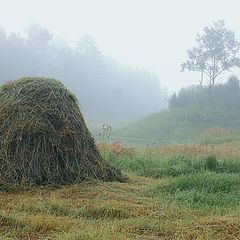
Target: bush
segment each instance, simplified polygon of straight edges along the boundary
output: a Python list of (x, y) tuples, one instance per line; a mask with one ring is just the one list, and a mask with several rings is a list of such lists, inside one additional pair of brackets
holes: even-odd
[(205, 165), (206, 169), (212, 171), (216, 171), (219, 165), (219, 164), (215, 156), (213, 155), (211, 155), (205, 158)]

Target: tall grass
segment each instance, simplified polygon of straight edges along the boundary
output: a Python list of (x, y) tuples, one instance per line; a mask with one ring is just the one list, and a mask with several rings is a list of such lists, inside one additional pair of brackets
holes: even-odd
[(239, 206), (240, 198), (240, 174), (231, 174), (223, 173), (219, 174), (212, 172), (203, 172), (195, 174), (183, 175), (172, 179), (164, 184), (160, 184), (153, 187), (149, 191), (153, 196), (164, 197), (168, 200), (170, 200), (183, 206), (188, 206), (199, 209), (212, 210), (216, 211), (225, 212), (233, 210), (235, 211), (240, 210), (240, 204)]
[(195, 146), (168, 147), (157, 149), (149, 147), (138, 149), (130, 148), (126, 148), (120, 145), (112, 145), (100, 148), (108, 162), (118, 167), (126, 172), (131, 172), (140, 176), (164, 179), (159, 184), (147, 190), (147, 195), (167, 200), (182, 206), (200, 209), (217, 211), (222, 213), (232, 211), (240, 211), (240, 161), (236, 153), (236, 149), (232, 146), (232, 156), (227, 145), (217, 146), (208, 146), (204, 148)]
[(196, 142), (198, 142), (200, 144), (219, 144), (228, 143), (236, 141), (240, 141), (240, 133), (237, 131), (232, 131), (221, 128), (211, 128), (203, 132), (196, 137)]
[(240, 162), (238, 159), (238, 155), (240, 159), (240, 153), (236, 154), (233, 148), (233, 156), (230, 155), (228, 150), (225, 155), (221, 152), (224, 152), (224, 147), (220, 147), (215, 149), (212, 147), (206, 147), (204, 152), (201, 147), (183, 147), (185, 146), (178, 147), (162, 148), (158, 149), (147, 147), (139, 149), (133, 148), (128, 148), (124, 147), (119, 144), (101, 145), (100, 149), (105, 159), (111, 164), (126, 172), (130, 172), (140, 176), (143, 176), (157, 178), (162, 178), (167, 176), (171, 176), (175, 177), (183, 175), (201, 172), (207, 170), (213, 171), (217, 173), (240, 173)]

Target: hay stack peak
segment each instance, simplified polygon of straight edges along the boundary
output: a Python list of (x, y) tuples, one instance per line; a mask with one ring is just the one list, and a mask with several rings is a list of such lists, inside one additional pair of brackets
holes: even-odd
[(123, 178), (120, 172), (114, 168), (109, 166), (102, 158), (97, 149), (93, 138), (87, 128), (78, 105), (77, 98), (59, 82), (53, 79), (41, 78), (30, 78), (30, 77), (8, 82), (0, 87), (0, 151), (1, 155), (0, 160), (0, 187), (5, 183), (17, 185), (26, 184), (32, 184), (36, 185), (51, 184), (55, 185), (72, 183), (83, 180), (95, 178), (107, 181), (121, 181)]

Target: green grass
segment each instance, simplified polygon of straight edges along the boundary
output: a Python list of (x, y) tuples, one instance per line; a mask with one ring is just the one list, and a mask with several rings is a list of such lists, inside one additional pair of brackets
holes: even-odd
[[(239, 189), (240, 181), (240, 162), (234, 151), (240, 147), (231, 145), (232, 156), (229, 152), (229, 148), (225, 145), (216, 145), (216, 149), (200, 146), (171, 147), (162, 149), (149, 148), (137, 149), (127, 148), (117, 146), (102, 146), (101, 151), (107, 161), (123, 170), (130, 180), (126, 183), (93, 181), (55, 188), (51, 187), (32, 187), (24, 189), (13, 189), (8, 192), (1, 192), (0, 209), (0, 239), (8, 240), (17, 239), (27, 239), (36, 240), (40, 239), (75, 240), (132, 240), (141, 239), (145, 240), (170, 239), (240, 239), (240, 233), (240, 193)], [(219, 149), (226, 154), (218, 153)]]
[(171, 201), (185, 207), (191, 207), (196, 209), (200, 209), (209, 211), (228, 212), (239, 212), (240, 208), (240, 188), (239, 190), (240, 182), (240, 174), (232, 174), (222, 173), (220, 174), (212, 172), (203, 172), (195, 174), (183, 175), (178, 177), (169, 179), (170, 180), (162, 184), (153, 187), (149, 192), (153, 196), (158, 196), (160, 199), (164, 197), (169, 201)]
[(210, 214), (205, 212), (189, 209), (181, 209), (166, 201), (158, 196), (147, 196), (146, 191), (160, 185), (163, 181), (129, 175), (129, 183), (105, 183), (97, 181), (91, 182), (85, 182), (80, 184), (58, 188), (39, 187), (31, 188), (27, 190), (1, 194), (0, 209), (0, 239), (28, 239), (35, 240), (39, 239), (78, 240), (90, 240), (94, 239), (99, 240), (128, 240), (141, 239), (145, 240), (154, 239), (235, 239), (239, 238), (240, 218), (233, 214)]
[[(141, 119), (130, 124), (113, 132), (113, 137), (115, 138), (117, 137), (124, 142), (124, 138), (142, 139), (142, 145), (155, 143), (159, 145), (171, 145), (187, 143), (191, 143), (195, 136), (208, 127), (203, 124), (198, 125), (184, 119), (184, 112), (178, 111), (164, 111), (159, 113), (153, 114), (143, 119)], [(137, 142), (132, 141), (132, 145)]]
[(193, 156), (188, 153), (172, 153), (168, 154), (164, 153), (160, 153), (152, 148), (136, 149), (134, 154), (123, 153), (121, 154), (116, 154), (109, 150), (102, 151), (104, 158), (111, 164), (121, 169), (126, 172), (133, 173), (137, 175), (142, 176), (156, 178), (161, 178), (170, 176), (175, 177), (185, 174), (189, 174), (196, 173), (206, 170), (211, 170), (221, 174), (223, 172), (228, 173), (240, 173), (240, 160), (233, 158), (228, 158), (226, 157), (217, 159), (214, 155), (208, 155), (208, 154), (201, 156)]
[(196, 141), (200, 144), (206, 144), (204, 145), (211, 144), (218, 144), (229, 143), (233, 142), (240, 141), (240, 132), (237, 131), (227, 130), (220, 128), (212, 128), (214, 129), (209, 129), (201, 133), (196, 139)]
[[(239, 159), (234, 158), (230, 156), (221, 158), (214, 155), (218, 152), (209, 155), (205, 154), (195, 155), (198, 150), (196, 146), (195, 152), (190, 152), (194, 149), (188, 148), (184, 152), (179, 148), (183, 152), (175, 153), (164, 153), (159, 150), (153, 148), (137, 149), (130, 154), (124, 147), (117, 155), (113, 150), (104, 151), (105, 158), (114, 165), (122, 169), (127, 172), (142, 176), (161, 179), (160, 184), (155, 186), (146, 192), (152, 196), (178, 205), (195, 209), (217, 211), (222, 213), (225, 212), (240, 211), (240, 163)], [(223, 145), (218, 148), (224, 151), (225, 145)]]
[[(191, 109), (182, 109), (180, 110), (168, 110), (157, 113), (129, 124), (124, 127), (114, 130), (112, 135), (113, 141), (120, 141), (126, 144), (131, 144), (137, 146), (143, 146), (147, 144), (166, 145), (189, 144), (195, 143), (204, 144), (218, 144), (240, 140), (240, 132), (233, 127), (233, 131), (231, 127), (217, 122), (213, 122), (209, 116), (197, 116), (201, 113), (196, 112)], [(208, 129), (215, 129), (220, 131), (212, 131), (208, 132)], [(225, 130), (222, 128), (231, 129), (223, 131)], [(203, 119), (200, 122), (199, 119)]]

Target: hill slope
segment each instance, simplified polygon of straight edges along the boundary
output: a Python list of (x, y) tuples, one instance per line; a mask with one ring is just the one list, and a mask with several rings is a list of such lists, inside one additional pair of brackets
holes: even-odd
[(112, 134), (114, 134), (113, 139), (115, 138), (121, 140), (125, 143), (128, 139), (130, 143), (141, 144), (151, 144), (155, 143), (159, 145), (178, 144), (191, 143), (195, 142), (198, 135), (203, 131), (214, 126), (215, 125), (205, 122), (199, 123), (192, 121), (186, 119), (187, 113), (186, 111), (164, 111), (159, 113), (151, 115), (143, 119), (141, 119), (128, 125), (123, 128), (119, 129)]
[(181, 144), (198, 142), (199, 134), (204, 131), (210, 128), (223, 128), (229, 130), (240, 131), (240, 110), (239, 106), (240, 96), (240, 89), (239, 80), (235, 78), (231, 78), (227, 83), (217, 85), (211, 88), (207, 86), (193, 86), (179, 91), (178, 95), (174, 94), (169, 102), (169, 110), (154, 114), (130, 124), (125, 127), (115, 131), (115, 139), (130, 140), (134, 143), (146, 143), (150, 144), (154, 142), (160, 145), (173, 144)]

